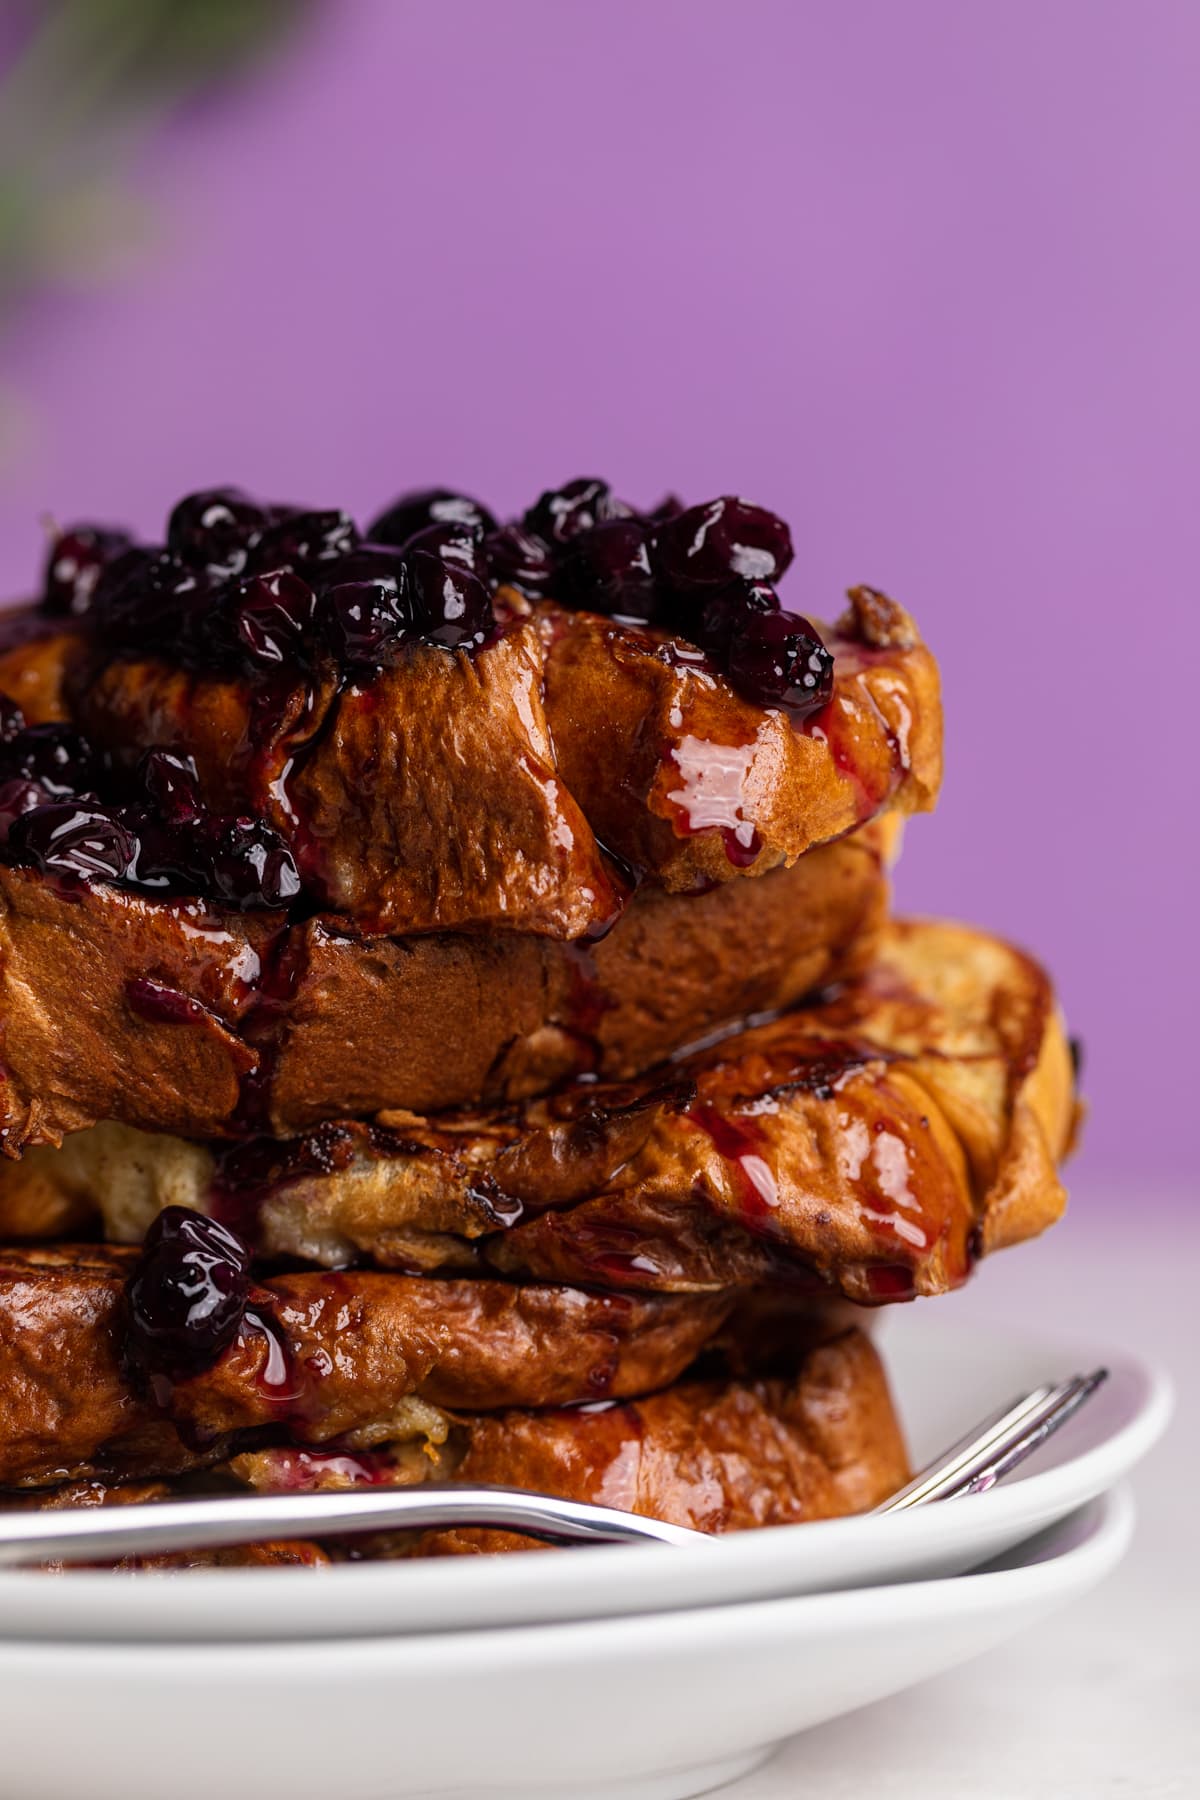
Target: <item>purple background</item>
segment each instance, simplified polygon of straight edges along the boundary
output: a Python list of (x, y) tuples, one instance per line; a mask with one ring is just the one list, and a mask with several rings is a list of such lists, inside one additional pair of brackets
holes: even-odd
[(1192, 806), (1197, 660), (1198, 240), (1200, 9), (1189, 1), (1036, 0), (1019, 4), (621, 0), (586, 9), (548, 0), (357, 4), (329, 4), (280, 65), (172, 132), (141, 173), (160, 214), (158, 243), (134, 279), (86, 297), (43, 299), (8, 328), (0, 377), (24, 438), (0, 477), (0, 589), (19, 592), (40, 554), (39, 514), (112, 516), (153, 530), (178, 492), (219, 480), (366, 512), (404, 485), (446, 480), (511, 510), (570, 474), (601, 472), (634, 501), (739, 490), (784, 512), (799, 544), (785, 602), (827, 616), (850, 581), (886, 586), (913, 609), (942, 662), (947, 692), (948, 778), (939, 815), (913, 823), (898, 888), (902, 904), (999, 926), (1045, 956), (1089, 1050), (1090, 1170), (1178, 1176), (1192, 1167), (1195, 835)]

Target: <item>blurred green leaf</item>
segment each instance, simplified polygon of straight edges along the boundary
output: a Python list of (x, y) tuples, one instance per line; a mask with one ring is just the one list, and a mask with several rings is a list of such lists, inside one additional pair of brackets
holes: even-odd
[(309, 11), (309, 0), (43, 0), (30, 9), (27, 39), (0, 82), (0, 305), (31, 282), (122, 266), (128, 248), (146, 237), (146, 209), (139, 207), (128, 176), (134, 159), (156, 127), (187, 99), (250, 69), (271, 53), (297, 28)]

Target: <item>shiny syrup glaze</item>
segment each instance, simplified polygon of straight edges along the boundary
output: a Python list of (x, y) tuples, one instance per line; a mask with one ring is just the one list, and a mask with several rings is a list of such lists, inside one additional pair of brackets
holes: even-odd
[(688, 1116), (711, 1140), (733, 1175), (739, 1207), (747, 1222), (759, 1221), (769, 1217), (779, 1205), (778, 1188), (770, 1163), (764, 1153), (768, 1148), (763, 1132), (752, 1119), (735, 1118), (720, 1112), (713, 1106), (698, 1103), (691, 1108)]

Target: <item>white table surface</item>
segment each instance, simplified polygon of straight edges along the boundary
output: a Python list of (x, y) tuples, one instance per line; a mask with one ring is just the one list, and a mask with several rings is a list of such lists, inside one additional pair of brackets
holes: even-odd
[(1100, 1589), (1061, 1614), (955, 1672), (800, 1736), (758, 1773), (720, 1791), (727, 1800), (1101, 1800), (1193, 1800), (1200, 1795), (1200, 1283), (1200, 1194), (1126, 1202), (1079, 1191), (1066, 1220), (1042, 1240), (991, 1259), (962, 1294), (925, 1304), (988, 1321), (1027, 1317), (1038, 1329), (1139, 1348), (1167, 1365), (1176, 1383), (1176, 1414), (1167, 1436), (1133, 1478), (1139, 1525), (1128, 1559)]

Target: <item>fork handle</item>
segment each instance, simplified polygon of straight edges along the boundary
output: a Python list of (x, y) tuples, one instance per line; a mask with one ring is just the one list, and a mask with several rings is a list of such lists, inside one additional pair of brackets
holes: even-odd
[(250, 1544), (270, 1539), (468, 1526), (507, 1530), (554, 1543), (658, 1543), (676, 1546), (714, 1541), (701, 1532), (601, 1506), (501, 1487), (424, 1484), (420, 1488), (281, 1495), (222, 1495), (65, 1512), (0, 1512), (0, 1567), (56, 1560), (78, 1562)]

